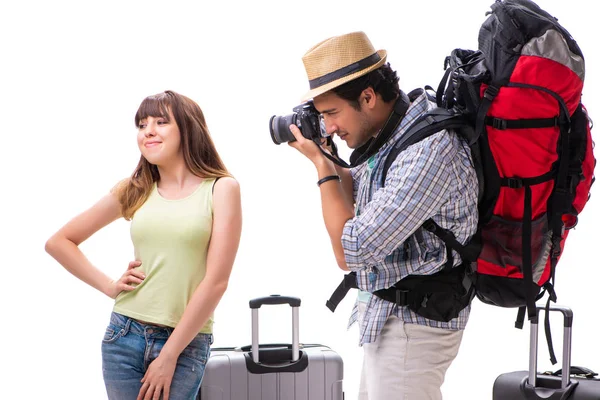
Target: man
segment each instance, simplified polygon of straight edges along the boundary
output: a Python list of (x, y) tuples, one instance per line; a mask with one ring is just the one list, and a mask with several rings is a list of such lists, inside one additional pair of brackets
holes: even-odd
[(297, 141), (289, 143), (311, 160), (317, 169), (324, 219), (339, 268), (356, 272), (359, 295), (349, 323), (358, 322), (364, 357), (359, 399), (377, 400), (390, 399), (442, 399), (440, 389), (447, 369), (457, 354), (470, 309), (466, 307), (448, 322), (425, 318), (406, 307), (372, 294), (381, 289), (386, 289), (410, 275), (431, 275), (442, 270), (448, 262), (450, 270), (462, 263), (457, 251), (449, 257), (444, 242), (421, 226), (430, 218), (439, 226), (450, 231), (462, 245), (475, 233), (477, 222), (477, 199), (478, 183), (468, 147), (454, 132), (441, 131), (409, 147), (398, 155), (382, 181), (384, 160), (393, 146), (417, 117), (435, 106), (423, 92), (411, 100), (399, 88), (397, 75), (386, 61), (386, 50), (376, 51), (363, 31), (326, 39), (309, 50), (303, 58), (311, 89), (302, 100), (313, 99), (314, 106), (323, 118), (328, 134), (335, 134), (356, 152), (351, 157), (357, 165), (349, 170), (339, 167), (327, 158), (313, 141), (305, 139), (295, 125), (289, 126)]

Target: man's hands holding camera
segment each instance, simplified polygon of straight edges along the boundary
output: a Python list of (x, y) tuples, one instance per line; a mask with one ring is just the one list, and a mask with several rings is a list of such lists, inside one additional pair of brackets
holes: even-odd
[[(296, 140), (292, 142), (288, 142), (288, 145), (296, 149), (309, 159), (318, 169), (320, 164), (325, 163), (325, 164), (329, 163), (333, 168), (333, 163), (325, 157), (315, 142), (304, 137), (297, 126), (292, 123), (289, 128)], [(323, 148), (331, 154), (331, 147), (327, 145), (328, 141), (326, 137), (321, 140), (321, 147)]]

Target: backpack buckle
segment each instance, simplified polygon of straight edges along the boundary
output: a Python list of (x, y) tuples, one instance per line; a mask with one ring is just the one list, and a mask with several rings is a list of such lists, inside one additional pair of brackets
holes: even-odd
[(356, 274), (354, 273), (349, 273), (345, 275), (344, 274), (343, 283), (344, 288), (349, 288), (349, 289), (353, 288), (357, 288), (357, 281)]
[(395, 294), (395, 302), (397, 306), (404, 306), (408, 305), (408, 291), (406, 290), (396, 289)]
[(521, 179), (513, 178), (506, 178), (506, 186), (512, 189), (518, 189), (523, 187), (523, 182)]
[(562, 240), (562, 234), (561, 236), (557, 236), (552, 238), (552, 243), (551, 250), (550, 255), (551, 253), (551, 258), (559, 260), (558, 259), (562, 252), (561, 245), (560, 247), (560, 243)]
[(492, 127), (499, 130), (506, 130), (507, 128), (507, 122), (505, 119), (493, 118), (492, 123)]
[(483, 97), (490, 101), (493, 101), (496, 96), (498, 95), (499, 91), (499, 89), (491, 85), (487, 87), (484, 93)]
[(437, 226), (436, 225), (431, 219), (427, 219), (423, 224), (422, 226), (428, 231), (434, 234), (435, 234), (437, 230)]

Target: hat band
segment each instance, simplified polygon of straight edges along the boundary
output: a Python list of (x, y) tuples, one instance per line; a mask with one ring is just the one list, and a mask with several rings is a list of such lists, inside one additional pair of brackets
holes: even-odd
[(367, 68), (375, 64), (381, 60), (380, 55), (376, 52), (374, 54), (347, 66), (322, 76), (311, 80), (309, 80), (309, 86), (311, 90), (316, 88), (322, 86), (346, 76)]

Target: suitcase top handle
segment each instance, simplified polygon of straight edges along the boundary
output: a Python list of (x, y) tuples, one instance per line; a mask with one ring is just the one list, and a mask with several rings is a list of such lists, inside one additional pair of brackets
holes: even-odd
[(298, 361), (300, 357), (299, 346), (299, 307), (301, 303), (300, 299), (295, 297), (282, 296), (278, 295), (271, 295), (271, 296), (252, 299), (249, 303), (252, 313), (252, 361), (257, 364), (259, 363), (258, 316), (258, 309), (263, 305), (271, 305), (290, 304), (292, 311), (292, 361), (294, 362)]
[[(563, 351), (562, 353), (563, 361), (563, 370), (568, 371), (570, 370), (571, 362), (571, 343), (573, 316), (572, 310), (566, 307), (560, 306), (556, 306), (548, 307), (548, 311), (554, 311), (561, 312), (564, 317)], [(537, 363), (538, 339), (538, 318), (531, 321), (530, 338), (530, 349), (529, 370), (528, 383), (534, 389), (536, 385)], [(569, 374), (564, 374), (561, 379), (561, 388), (565, 390), (570, 383)], [(536, 317), (540, 310), (545, 310), (546, 308), (538, 306), (536, 309)], [(547, 314), (545, 318), (549, 318)]]
[[(555, 306), (549, 306), (549, 311), (555, 311), (560, 312), (563, 314), (564, 318), (564, 328), (570, 328), (572, 327), (573, 317), (573, 313), (571, 309), (567, 307), (558, 305), (553, 305)], [(543, 311), (547, 309), (543, 306), (539, 306), (535, 308), (538, 315), (539, 311)]]
[(249, 301), (249, 305), (251, 309), (255, 309), (259, 308), (263, 305), (271, 305), (288, 304), (292, 307), (299, 307), (301, 304), (301, 300), (296, 297), (282, 296), (274, 294), (276, 295), (272, 295), (265, 297), (261, 297), (253, 299)]

